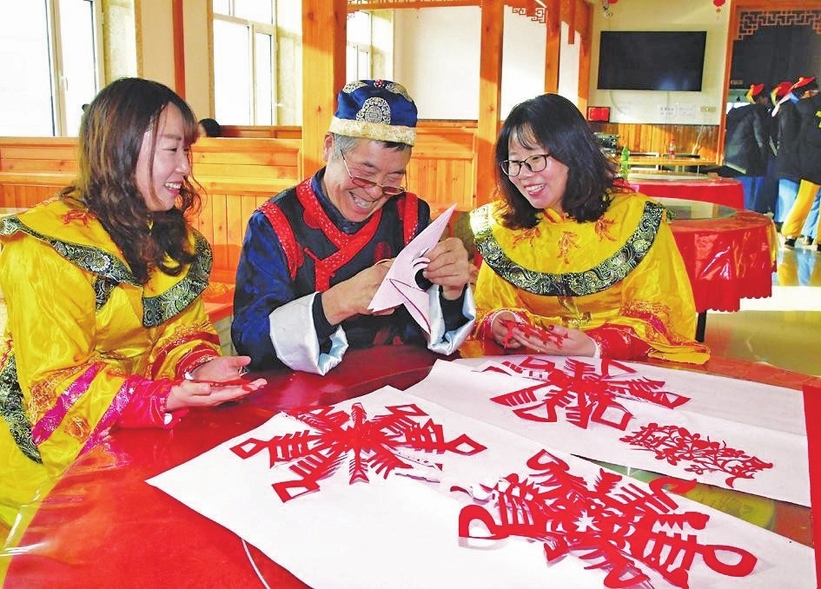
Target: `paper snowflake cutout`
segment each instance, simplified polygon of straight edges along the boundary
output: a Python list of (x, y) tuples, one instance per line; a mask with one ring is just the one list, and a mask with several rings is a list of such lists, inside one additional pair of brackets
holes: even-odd
[(525, 376), (543, 382), (522, 389), (490, 398), (493, 402), (513, 408), (513, 412), (521, 418), (534, 421), (556, 422), (560, 409), (568, 422), (585, 429), (593, 422), (625, 430), (632, 416), (629, 410), (618, 402), (619, 398), (635, 400), (656, 404), (669, 408), (675, 408), (687, 402), (689, 398), (679, 394), (662, 390), (665, 382), (644, 377), (632, 377), (637, 372), (627, 365), (611, 360), (603, 360), (599, 371), (594, 365), (568, 357), (561, 369), (553, 361), (531, 357), (527, 357), (519, 364), (508, 362), (486, 365), (484, 370), (495, 371)]
[(369, 481), (369, 473), (373, 472), (386, 478), (392, 473), (432, 480), (437, 480), (436, 472), (441, 471), (441, 465), (423, 458), (425, 454), (441, 454), (448, 452), (470, 456), (487, 448), (463, 434), (450, 441), (445, 440), (442, 426), (436, 423), (416, 404), (408, 404), (384, 407), (389, 412), (369, 419), (361, 403), (354, 403), (349, 412), (328, 407), (288, 412), (292, 417), (311, 428), (304, 431), (275, 436), (265, 441), (251, 437), (230, 448), (237, 456), (246, 459), (264, 450), (268, 450), (271, 469), (278, 464), (293, 462), (289, 469), (299, 476), (295, 479), (274, 483), (273, 487), (282, 501), (286, 502), (303, 494), (319, 490), (319, 481), (332, 475), (347, 461), (350, 484)]

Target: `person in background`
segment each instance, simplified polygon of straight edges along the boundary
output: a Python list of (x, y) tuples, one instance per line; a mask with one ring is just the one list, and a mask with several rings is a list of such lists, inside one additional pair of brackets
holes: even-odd
[[(785, 239), (784, 243), (785, 247), (794, 247), (798, 236), (803, 235), (811, 239), (817, 235), (817, 226), (808, 227), (807, 222), (814, 207), (815, 210), (815, 223), (818, 223), (818, 201), (821, 196), (821, 126), (821, 96), (818, 92), (818, 88), (807, 85), (801, 99), (796, 104), (796, 109), (799, 115), (800, 127), (797, 142), (798, 171), (800, 179), (796, 197), (782, 226), (781, 232)], [(817, 251), (821, 251), (821, 247), (817, 247)]]
[(492, 340), (507, 348), (529, 352), (635, 360), (649, 357), (701, 364), (709, 358), (709, 349), (693, 340), (696, 328), (696, 311), (689, 279), (662, 205), (630, 190), (617, 178), (615, 164), (603, 155), (583, 116), (569, 100), (557, 94), (544, 94), (515, 106), (505, 120), (495, 147), (499, 187), (503, 198), (471, 211), (470, 223), (476, 248), (483, 258), (476, 286), (477, 324), (473, 337)]
[(222, 129), (220, 124), (213, 118), (204, 118), (199, 120), (198, 125), (198, 132), (200, 136), (211, 137), (222, 137)]
[(778, 142), (778, 119), (779, 103), (789, 91), (793, 81), (783, 81), (773, 87), (770, 93), (770, 114), (768, 122), (768, 145), (766, 173), (754, 205), (756, 211), (771, 215), (774, 219), (776, 214), (779, 181), (775, 171), (775, 165)]
[(172, 428), (192, 407), (207, 407), (238, 399), (265, 384), (265, 380), (238, 381), (250, 358), (221, 356), (219, 339), (205, 312), (201, 296), (208, 283), (212, 258), (209, 244), (185, 219), (199, 205), (199, 196), (192, 187), (189, 147), (197, 137), (197, 121), (188, 105), (165, 85), (138, 78), (124, 78), (111, 83), (96, 96), (84, 114), (78, 140), (78, 174), (75, 181), (56, 196), (25, 212), (0, 220), (0, 283), (7, 305), (7, 323), (0, 349), (0, 395), (4, 407), (0, 424), (0, 520), (10, 526), (21, 513), (30, 512), (57, 477), (81, 454), (106, 441), (111, 429), (133, 427)]
[[(802, 99), (818, 92), (818, 86), (814, 77), (802, 77), (793, 83), (789, 90), (776, 106), (774, 112), (778, 120), (777, 147), (775, 166), (775, 174), (779, 180), (778, 195), (774, 215), (774, 223), (780, 232), (797, 196), (801, 175), (798, 156), (799, 145), (798, 139), (801, 128), (801, 121), (799, 112), (796, 105)], [(784, 245), (789, 248), (794, 247), (797, 235), (786, 237)], [(801, 226), (795, 230), (800, 233)]]
[[(747, 103), (732, 109), (726, 114), (726, 129), (724, 149), (725, 157), (721, 175), (735, 178), (741, 182), (744, 190), (745, 208), (749, 210), (756, 210), (764, 205), (759, 203), (759, 193), (766, 173), (769, 156), (769, 97), (764, 84), (752, 84), (746, 95)], [(768, 208), (757, 212), (767, 212)]]
[(252, 367), (287, 366), (295, 370), (325, 374), (341, 361), (347, 349), (402, 342), (424, 344), (436, 353), (452, 354), (470, 333), (475, 316), (473, 297), (469, 286), (471, 266), (463, 243), (455, 237), (445, 238), (426, 254), (429, 264), (417, 281), (429, 293), (431, 332), (427, 335), (402, 306), (388, 314), (371, 312), (368, 306), (390, 267), (390, 261), (431, 222), (430, 205), (402, 187), (416, 135), (417, 107), (402, 85), (388, 80), (362, 80), (348, 83), (338, 94), (338, 107), (324, 140), (324, 166), (312, 177), (268, 200), (249, 219), (237, 272), (232, 337), (237, 350), (252, 357)]

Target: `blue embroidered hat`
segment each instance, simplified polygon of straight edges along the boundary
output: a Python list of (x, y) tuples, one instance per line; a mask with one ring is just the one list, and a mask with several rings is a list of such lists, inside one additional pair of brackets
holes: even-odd
[(330, 123), (329, 132), (352, 137), (360, 137), (375, 140), (402, 143), (413, 146), (415, 141), (417, 118), (417, 109), (415, 103), (401, 84), (387, 80), (361, 80), (347, 83), (339, 93), (337, 99), (337, 110)]

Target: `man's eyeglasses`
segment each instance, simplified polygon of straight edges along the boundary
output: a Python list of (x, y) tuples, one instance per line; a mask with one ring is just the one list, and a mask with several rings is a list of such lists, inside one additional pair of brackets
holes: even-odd
[(379, 198), (397, 196), (403, 194), (406, 190), (403, 186), (398, 186), (382, 185), (370, 180), (361, 177), (355, 176), (351, 173), (345, 158), (344, 153), (340, 152), (343, 163), (350, 178), (352, 183), (358, 187), (368, 190), (377, 187), (381, 189)]
[(500, 163), (500, 167), (506, 175), (514, 177), (519, 174), (524, 165), (532, 172), (540, 172), (546, 168), (550, 162), (550, 154), (545, 153), (531, 156), (523, 160), (505, 160)]

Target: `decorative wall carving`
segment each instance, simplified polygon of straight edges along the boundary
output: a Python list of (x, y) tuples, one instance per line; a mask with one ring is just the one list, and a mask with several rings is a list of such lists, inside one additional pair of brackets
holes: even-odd
[(741, 40), (745, 37), (752, 35), (761, 27), (807, 25), (812, 27), (816, 34), (821, 34), (821, 10), (797, 11), (783, 10), (775, 11), (741, 11), (739, 18), (739, 27), (734, 40)]

